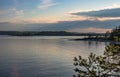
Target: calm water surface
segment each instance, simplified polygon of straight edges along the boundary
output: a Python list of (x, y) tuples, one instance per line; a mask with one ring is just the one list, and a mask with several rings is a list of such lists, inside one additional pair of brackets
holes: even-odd
[(46, 37), (12, 37), (6, 36), (2, 37), (1, 35), (0, 40), (0, 77), (73, 77), (71, 76), (75, 73), (74, 71), (73, 60), (74, 56), (82, 55), (83, 57), (87, 57), (90, 52), (93, 52), (97, 54), (97, 55), (101, 55), (103, 52), (107, 43), (102, 42), (98, 42), (80, 41), (70, 41), (67, 39), (76, 38), (81, 38), (79, 37), (74, 37), (76, 36), (68, 37)]

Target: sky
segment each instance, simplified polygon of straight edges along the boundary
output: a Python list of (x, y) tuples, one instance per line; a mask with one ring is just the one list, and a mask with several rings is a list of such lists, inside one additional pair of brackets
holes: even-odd
[(119, 26), (120, 24), (120, 0), (0, 0), (0, 31), (41, 31), (61, 31), (80, 32), (90, 32), (103, 33), (107, 31), (109, 31), (117, 26)]

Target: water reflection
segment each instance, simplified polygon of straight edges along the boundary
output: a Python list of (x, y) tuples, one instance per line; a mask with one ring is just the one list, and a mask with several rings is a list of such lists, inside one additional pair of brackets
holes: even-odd
[(74, 68), (73, 63), (73, 57), (75, 56), (82, 55), (83, 57), (87, 57), (90, 52), (94, 52), (100, 55), (101, 55), (104, 50), (105, 46), (105, 43), (103, 42), (99, 42), (81, 41), (70, 41), (66, 39), (77, 38), (75, 37), (2, 37), (0, 40), (1, 44), (0, 45), (0, 77), (72, 77), (73, 73), (74, 73), (73, 68)]

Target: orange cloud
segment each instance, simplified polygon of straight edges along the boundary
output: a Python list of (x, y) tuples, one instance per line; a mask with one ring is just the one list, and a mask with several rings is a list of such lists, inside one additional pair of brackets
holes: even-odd
[(36, 18), (24, 19), (23, 22), (32, 23), (57, 23), (59, 20), (59, 18), (55, 17), (34, 17)]
[(80, 28), (69, 30), (71, 32), (90, 32), (101, 33), (105, 33), (107, 31), (111, 31), (111, 29), (96, 28), (91, 27), (89, 28), (80, 29)]

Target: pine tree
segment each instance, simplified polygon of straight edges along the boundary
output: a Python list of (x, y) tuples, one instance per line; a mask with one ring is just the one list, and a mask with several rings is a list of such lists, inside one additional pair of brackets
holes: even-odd
[(104, 55), (102, 56), (96, 56), (95, 54), (91, 53), (88, 58), (89, 59), (83, 59), (80, 55), (77, 59), (77, 57), (74, 58), (74, 64), (76, 68), (74, 69), (77, 74), (78, 75), (73, 75), (73, 77), (120, 77), (120, 45), (117, 45), (111, 44), (105, 48)]

